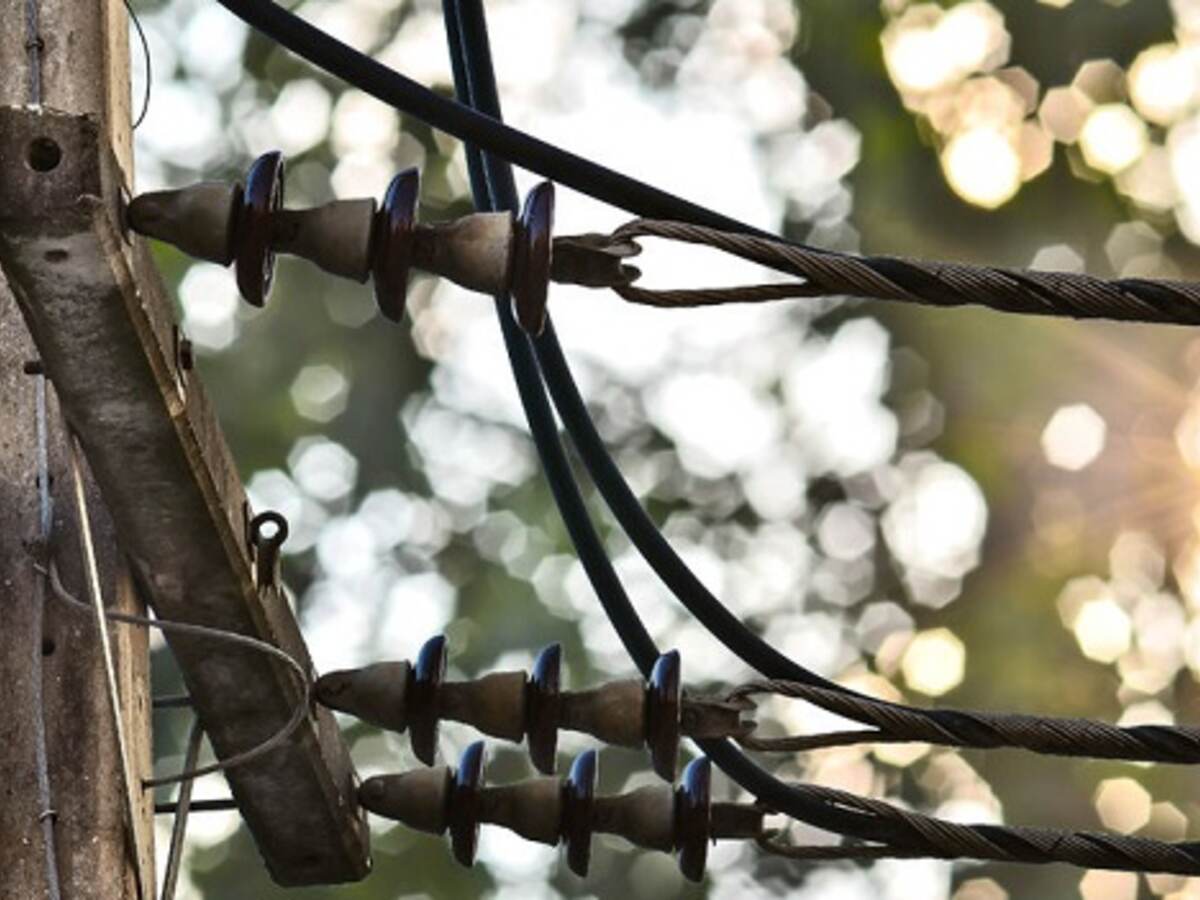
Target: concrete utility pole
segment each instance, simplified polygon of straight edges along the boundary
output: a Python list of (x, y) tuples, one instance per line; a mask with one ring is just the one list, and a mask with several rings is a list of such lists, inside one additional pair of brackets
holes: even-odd
[[(23, 900), (49, 896), (44, 815), (52, 825), (62, 897), (100, 900), (151, 897), (154, 873), (151, 794), (137, 792), (136, 822), (142, 858), (135, 863), (126, 822), (126, 796), (97, 631), (92, 619), (52, 598), (33, 565), (41, 561), (35, 409), (38, 376), (25, 374), (24, 363), (37, 357), (10, 293), (0, 286), (0, 699), (0, 899)], [(147, 637), (142, 631), (117, 626), (112, 632), (126, 733), (135, 772), (150, 771), (150, 754)], [(84, 585), (79, 547), (79, 522), (73, 500), (64, 426), (51, 393), (47, 416), (54, 545), (74, 552), (60, 553), (64, 581)], [(93, 489), (89, 508), (108, 607), (139, 613), (130, 581), (117, 552), (111, 524)], [(44, 809), (38, 788), (38, 719), (42, 719), (52, 815)], [(138, 878), (150, 890), (139, 895)]]
[[(55, 600), (33, 564), (44, 562), (38, 477), (39, 438), (36, 417), (40, 376), (26, 371), (38, 356), (11, 291), (0, 277), (0, 899), (49, 897), (51, 881), (57, 877), (62, 898), (120, 900), (154, 896), (152, 797), (135, 786), (134, 822), (128, 822), (127, 797), (97, 631), (92, 618)], [(130, 166), (127, 25), (121, 0), (4, 0), (0, 26), (0, 106), (40, 105), (91, 115), (103, 122), (119, 157)], [(52, 388), (46, 385), (45, 445), (48, 455), (53, 516), (51, 537), (68, 584), (84, 585), (77, 513), (64, 424)], [(139, 629), (111, 628), (130, 764), (134, 772), (150, 772), (147, 634)], [(111, 608), (140, 612), (103, 503), (89, 485), (92, 526), (105, 601)], [(44, 744), (51, 810), (44, 809), (39, 783), (39, 744)], [(55, 874), (48, 871), (47, 835), (53, 838)]]
[[(128, 25), (122, 0), (0, 0), (0, 265), (9, 290), (0, 294), (0, 590), (15, 625), (24, 622), (40, 588), (24, 540), (36, 535), (37, 499), (33, 483), (32, 378), (22, 373), (30, 338), (89, 464), (110, 526), (103, 551), (107, 601), (132, 604), (131, 582), (161, 619), (207, 627), (209, 635), (166, 633), (196, 713), (218, 758), (227, 762), (289, 729), (287, 738), (264, 755), (225, 770), (230, 790), (273, 878), (283, 886), (361, 880), (370, 870), (368, 833), (347, 748), (329, 711), (306, 704), (312, 661), (276, 576), (277, 555), (255, 531), (238, 472), (174, 316), (174, 306), (144, 244), (125, 225), (124, 206), (131, 192)], [(69, 609), (51, 626), (67, 628), (46, 658), (78, 680), (47, 713), (55, 728), (86, 730), (86, 739), (67, 730), (52, 777), (63, 841), (60, 868), (81, 874), (80, 887), (64, 898), (153, 896), (148, 789), (146, 636), (123, 625), (112, 631), (123, 643), (119, 657), (135, 809), (132, 829), (122, 828), (121, 759), (105, 716), (104, 678), (94, 663), (96, 628)], [(37, 897), (41, 828), (26, 723), (33, 712), (28, 649), (37, 636), (0, 622), (0, 899)], [(62, 468), (64, 435), (55, 431), (56, 559), (78, 560), (69, 479)], [(210, 636), (213, 631), (253, 637), (280, 650), (296, 664)], [(80, 833), (65, 826), (66, 808), (78, 793)], [(85, 581), (79, 571), (65, 571), (65, 582), (83, 598)], [(135, 864), (120, 854), (131, 834), (143, 857)], [(85, 838), (106, 848), (93, 859), (81, 855)]]

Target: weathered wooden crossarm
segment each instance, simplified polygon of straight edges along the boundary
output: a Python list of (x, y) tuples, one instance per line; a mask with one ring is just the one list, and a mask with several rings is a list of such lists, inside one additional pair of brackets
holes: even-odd
[[(80, 438), (134, 574), (160, 617), (222, 628), (272, 641), (310, 667), (308, 654), (291, 611), (278, 590), (259, 590), (254, 580), (243, 489), (223, 436), (201, 384), (180, 357), (171, 304), (142, 240), (133, 238), (122, 225), (121, 200), (125, 182), (102, 125), (93, 117), (11, 106), (0, 108), (0, 266), (20, 306), (67, 417)], [(286, 745), (228, 774), (231, 789), (275, 881), (287, 885), (357, 880), (369, 871), (368, 831), (355, 801), (354, 771), (331, 714), (316, 708)], [(168, 637), (198, 712), (219, 758), (253, 747), (285, 724), (303, 692), (288, 667), (257, 652), (194, 637)]]

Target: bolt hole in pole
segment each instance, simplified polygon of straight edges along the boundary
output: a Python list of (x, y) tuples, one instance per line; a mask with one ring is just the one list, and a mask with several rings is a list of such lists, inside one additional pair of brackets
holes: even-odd
[(42, 657), (47, 657), (53, 655), (56, 650), (56, 644), (53, 638), (47, 638), (42, 641), (41, 648)]
[(49, 172), (55, 169), (61, 161), (62, 151), (58, 143), (48, 137), (38, 137), (31, 142), (28, 149), (28, 164), (34, 171), (43, 172)]

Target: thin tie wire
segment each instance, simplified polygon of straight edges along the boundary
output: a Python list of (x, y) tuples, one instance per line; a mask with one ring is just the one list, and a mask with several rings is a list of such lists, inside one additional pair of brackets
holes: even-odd
[[(282, 649), (257, 638), (203, 625), (151, 618), (113, 610), (103, 610), (107, 620), (125, 624), (156, 629), (165, 633), (175, 633), (204, 638), (248, 648), (274, 657), (287, 664), (298, 675), (302, 687), (301, 698), (296, 704), (287, 723), (260, 744), (220, 761), (171, 775), (142, 780), (141, 784), (144, 789), (179, 783), (246, 764), (267, 754), (286, 741), (305, 719), (311, 704), (311, 689), (312, 677), (302, 664)], [(74, 596), (63, 586), (56, 563), (52, 560), (47, 568), (52, 594), (75, 609), (86, 611), (91, 607)]]
[[(59, 879), (55, 827), (58, 812), (54, 809), (49, 774), (45, 713), (43, 656), (44, 628), (44, 608), (46, 597), (46, 575), (38, 572), (35, 576), (31, 617), (32, 652), (29, 678), (33, 694), (35, 763), (40, 825), (42, 831), (48, 900), (60, 900), (61, 894)], [(49, 487), (47, 404), (47, 388), (45, 375), (39, 373), (35, 378), (35, 414), (37, 485), (39, 510), (38, 529), (38, 552), (44, 555), (49, 545), (53, 520), (52, 500)]]
[(191, 708), (194, 704), (191, 695), (183, 692), (182, 694), (161, 695), (153, 698), (152, 703), (153, 708), (158, 709)]
[(75, 435), (68, 431), (69, 457), (74, 496), (79, 522), (80, 547), (83, 558), (85, 581), (92, 604), (101, 646), (111, 715), (121, 761), (121, 771), (125, 794), (128, 831), (133, 852), (135, 876), (139, 897), (146, 897), (145, 887), (142, 883), (141, 864), (143, 858), (137, 812), (139, 800), (129, 750), (112, 649), (105, 620), (106, 613), (90, 520), (82, 469), (82, 453)]
[[(191, 813), (214, 812), (224, 812), (238, 810), (238, 805), (235, 799), (231, 797), (220, 798), (192, 800), (189, 807)], [(155, 804), (155, 814), (174, 814), (178, 808), (178, 804), (173, 801)]]
[(140, 20), (135, 11), (130, 0), (124, 0), (128, 15), (135, 29), (142, 47), (145, 71), (145, 78), (141, 109), (137, 117), (132, 124), (132, 130), (136, 130), (142, 123), (147, 115), (150, 103), (152, 84), (152, 71), (150, 50), (148, 40)]
[[(194, 780), (188, 779), (180, 783), (160, 900), (173, 900), (177, 884), (191, 803)], [(185, 752), (184, 769), (191, 770), (195, 768), (199, 753), (203, 736), (203, 728), (198, 717), (193, 719)]]
[(799, 861), (815, 862), (824, 861), (853, 860), (861, 861), (888, 858), (912, 859), (921, 856), (916, 852), (908, 852), (885, 845), (865, 844), (854, 842), (827, 845), (793, 844), (784, 840), (780, 832), (774, 830), (765, 832), (756, 838), (755, 842), (760, 849), (767, 854)]

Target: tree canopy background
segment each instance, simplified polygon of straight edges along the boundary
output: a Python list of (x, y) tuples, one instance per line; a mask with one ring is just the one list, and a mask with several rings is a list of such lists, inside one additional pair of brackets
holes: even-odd
[[(1200, 720), (1200, 506), (1200, 346), (1185, 328), (1071, 322), (833, 299), (672, 313), (628, 307), (609, 294), (555, 288), (550, 310), (604, 437), (656, 520), (704, 581), (751, 625), (805, 666), (878, 695), (922, 703), (1099, 717), (1124, 723)], [(1200, 223), (1200, 3), (1184, 0), (915, 3), (818, 0), (505, 0), (487, 5), (506, 117), (531, 132), (717, 209), (818, 246), (1124, 276), (1196, 276)], [(633, 674), (573, 555), (527, 438), (490, 302), (427, 277), (412, 281), (407, 322), (392, 327), (374, 313), (370, 290), (285, 259), (266, 311), (241, 306), (230, 272), (155, 246), (256, 507), (280, 509), (293, 524), (284, 569), (320, 670), (412, 656), (429, 635), (446, 631), (454, 676), (528, 665), (540, 645), (560, 640), (573, 686)], [(155, 72), (149, 113), (137, 136), (139, 190), (240, 176), (253, 156), (277, 147), (287, 154), (289, 206), (381, 193), (395, 170), (421, 167), (423, 218), (445, 219), (471, 211), (461, 145), (279, 51), (209, 0), (137, 2)], [(287, 891), (272, 886), (235, 815), (194, 815), (180, 897), (267, 898), (773, 896), (935, 898), (1200, 896), (1200, 883), (1177, 878), (927, 861), (795, 866), (733, 844), (714, 848), (705, 886), (685, 886), (669, 858), (598, 839), (589, 880), (571, 877), (552, 850), (485, 826), (475, 869), (457, 869), (442, 841), (374, 821), (375, 873), (362, 885)], [(1180, 840), (1199, 814), (1186, 770), (902, 745), (827, 750), (780, 761), (780, 775), (854, 790), (960, 820), (1102, 828)], [(451, 90), (439, 4), (425, 0), (305, 0), (295, 11), (426, 85)], [(686, 616), (595, 501), (596, 521), (656, 641), (682, 650), (688, 685), (719, 689), (752, 674)], [(700, 286), (762, 276), (712, 254), (648, 245), (647, 284)], [(363, 775), (414, 766), (406, 740), (344, 721)], [(557, 231), (605, 231), (628, 216), (560, 189)], [(604, 751), (601, 790), (612, 792), (653, 779), (641, 753)], [(768, 703), (759, 717), (766, 732), (822, 729), (832, 723), (800, 704)], [(489, 780), (499, 783), (531, 774), (521, 749), (492, 742)], [(187, 721), (159, 716), (160, 766), (178, 765)], [(475, 734), (447, 725), (440, 753), (449, 762)], [(163, 691), (176, 676), (163, 651), (155, 669)], [(563, 738), (568, 755), (592, 744)]]

